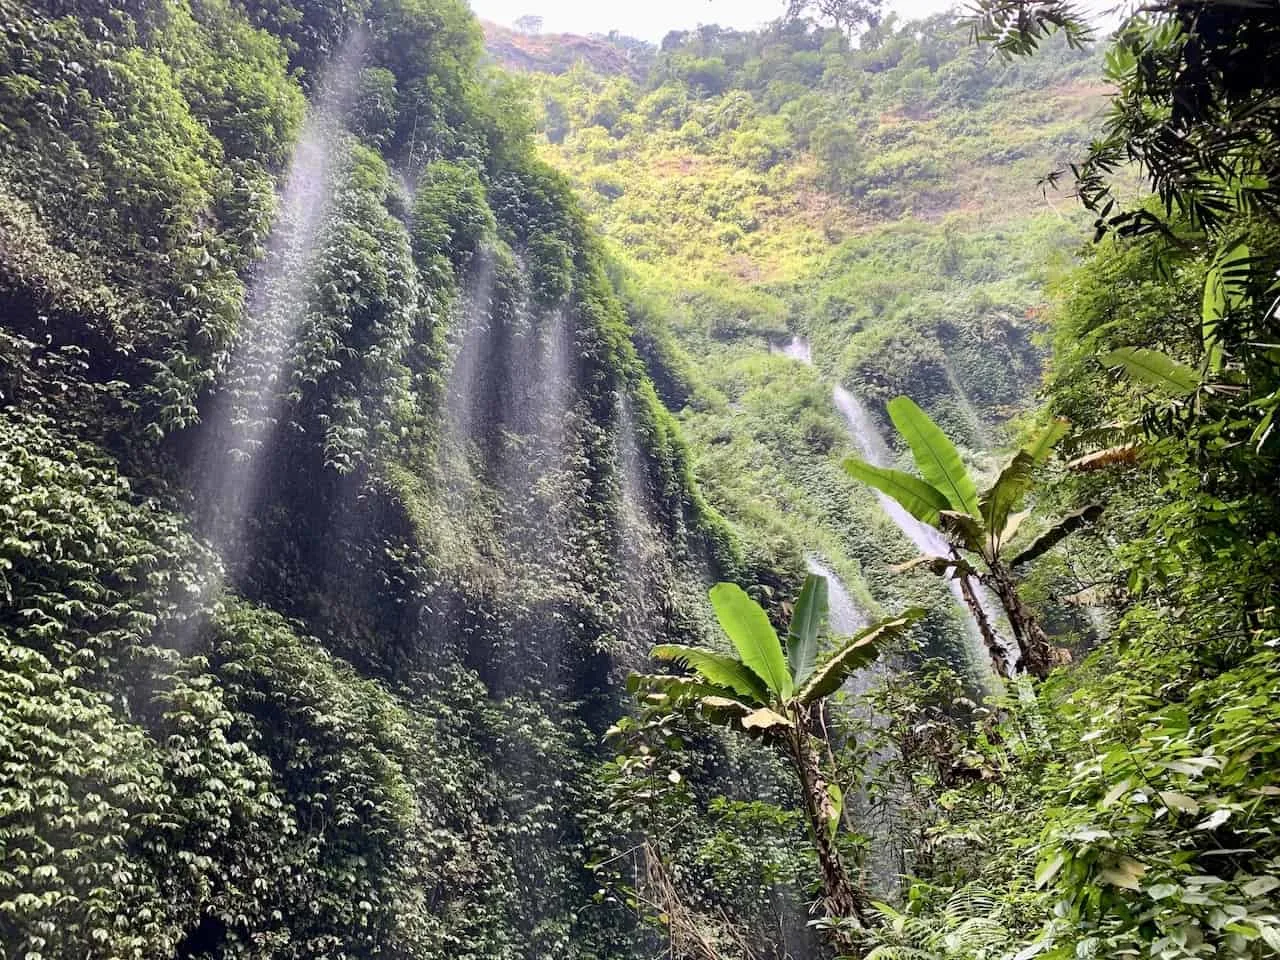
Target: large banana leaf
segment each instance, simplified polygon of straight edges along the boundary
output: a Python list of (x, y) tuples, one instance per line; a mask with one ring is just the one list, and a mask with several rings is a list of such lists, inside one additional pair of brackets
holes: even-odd
[(705, 696), (699, 702), (699, 712), (704, 719), (717, 725), (734, 727), (741, 729), (741, 721), (752, 714), (756, 708), (731, 697), (717, 696)]
[(789, 627), (787, 642), (787, 659), (794, 683), (802, 683), (812, 671), (816, 661), (819, 631), (828, 613), (828, 585), (825, 577), (809, 575), (805, 580), (795, 606)]
[(789, 699), (793, 690), (793, 683), (778, 638), (763, 609), (738, 586), (731, 583), (720, 583), (711, 589), (709, 594), (719, 622), (736, 648), (743, 663), (764, 681), (770, 691), (782, 700)]
[(1030, 562), (1038, 558), (1079, 528), (1094, 522), (1102, 515), (1104, 507), (1099, 504), (1093, 504), (1071, 513), (1040, 535), (1037, 539), (1009, 561), (1009, 566), (1016, 566)]
[(1002, 536), (1008, 517), (1031, 485), (1035, 463), (1035, 456), (1026, 449), (1018, 452), (1000, 474), (995, 482), (980, 498), (981, 515), (985, 528), (986, 547), (992, 557), (998, 555)]
[(742, 727), (749, 731), (753, 729), (767, 730), (777, 727), (793, 727), (791, 720), (768, 707), (762, 707), (741, 718)]
[(880, 467), (850, 456), (843, 463), (843, 468), (848, 475), (886, 494), (894, 499), (916, 519), (933, 526), (937, 526), (939, 511), (951, 508), (951, 503), (943, 492), (917, 477), (895, 469)]
[(731, 690), (739, 696), (763, 703), (769, 699), (764, 681), (747, 667), (745, 663), (732, 657), (697, 647), (672, 644), (654, 646), (650, 654), (656, 659), (681, 663), (692, 668), (708, 682)]
[(940, 429), (919, 406), (905, 395), (891, 400), (887, 407), (890, 417), (911, 448), (917, 466), (925, 480), (945, 495), (953, 509), (975, 517), (980, 516), (976, 485), (966, 469), (956, 448)]
[(1070, 428), (1070, 422), (1062, 418), (1055, 418), (1034, 440), (1023, 448), (1025, 452), (1029, 454), (1036, 463), (1042, 463), (1052, 451), (1055, 445), (1066, 435)]
[(1189, 395), (1195, 392), (1199, 385), (1199, 378), (1195, 369), (1153, 349), (1134, 347), (1120, 347), (1102, 356), (1102, 363), (1109, 368), (1122, 368), (1133, 379), (1157, 386), (1175, 395)]
[(836, 691), (850, 674), (871, 662), (877, 657), (884, 642), (898, 635), (912, 623), (927, 612), (921, 608), (911, 608), (896, 617), (884, 620), (865, 629), (842, 643), (827, 660), (820, 664), (797, 692), (796, 699), (803, 704), (808, 705)]

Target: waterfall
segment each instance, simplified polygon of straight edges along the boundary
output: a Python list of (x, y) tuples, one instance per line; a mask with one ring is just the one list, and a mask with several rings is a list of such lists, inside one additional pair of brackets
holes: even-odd
[[(865, 461), (881, 467), (893, 466), (893, 458), (887, 443), (878, 430), (868, 411), (853, 394), (840, 385), (833, 387), (833, 401), (845, 420), (850, 435)], [(950, 556), (950, 544), (939, 531), (915, 518), (890, 496), (880, 491), (875, 491), (882, 509), (913, 545), (923, 553), (940, 556)], [(963, 613), (972, 662), (986, 667), (984, 679), (991, 679), (990, 656), (980, 630), (964, 599), (962, 585), (957, 578), (947, 578), (946, 584)], [(984, 588), (971, 579), (970, 585), (990, 623), (995, 624), (999, 614)], [(1005, 656), (1009, 658), (1010, 653), (1006, 645)]]
[(615, 561), (622, 603), (620, 628), (625, 649), (639, 655), (649, 643), (658, 641), (656, 626), (662, 622), (661, 598), (653, 588), (666, 557), (662, 546), (666, 536), (653, 509), (646, 462), (637, 433), (631, 399), (624, 391), (619, 396), (615, 437), (619, 490), (618, 516), (619, 530)]
[(810, 345), (806, 339), (794, 334), (787, 343), (770, 345), (771, 352), (779, 353), (806, 364), (812, 364), (812, 359)]
[(262, 491), (271, 440), (282, 411), (289, 369), (311, 294), (311, 280), (323, 242), (323, 228), (332, 208), (335, 172), (342, 154), (343, 123), (354, 97), (362, 59), (364, 37), (355, 34), (327, 67), (290, 159), (264, 261), (249, 283), (241, 325), (225, 375), (215, 391), (192, 461), (197, 465), (193, 488), (204, 529), (232, 578), (244, 561), (242, 539), (245, 523)]

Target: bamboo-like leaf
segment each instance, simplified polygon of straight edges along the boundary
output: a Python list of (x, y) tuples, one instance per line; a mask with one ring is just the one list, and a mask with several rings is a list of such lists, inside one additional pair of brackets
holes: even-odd
[(1009, 562), (1012, 567), (1031, 562), (1041, 556), (1075, 531), (1097, 520), (1103, 512), (1104, 507), (1100, 504), (1092, 504), (1068, 515), (1043, 533)]
[(880, 467), (855, 458), (849, 457), (843, 463), (843, 468), (848, 475), (886, 494), (894, 499), (916, 519), (932, 526), (937, 526), (939, 510), (950, 509), (951, 504), (945, 494), (920, 478), (896, 469)]
[(709, 595), (718, 620), (737, 650), (743, 663), (765, 682), (766, 686), (776, 696), (785, 700), (791, 696), (793, 684), (778, 638), (764, 610), (737, 585), (730, 583), (719, 583), (709, 591)]
[(654, 646), (650, 654), (656, 659), (677, 662), (690, 667), (712, 684), (730, 689), (740, 696), (763, 702), (768, 700), (765, 682), (741, 661), (729, 656), (697, 647), (673, 644)]
[(976, 487), (954, 445), (924, 411), (907, 396), (899, 396), (886, 405), (891, 419), (910, 447), (917, 466), (925, 480), (943, 493), (954, 510), (978, 516), (979, 508)]
[(828, 585), (825, 577), (809, 575), (805, 580), (796, 603), (789, 627), (787, 642), (788, 664), (795, 684), (802, 683), (811, 673), (816, 661), (819, 633), (828, 613)]
[(1041, 463), (1046, 459), (1060, 440), (1066, 435), (1070, 428), (1070, 422), (1062, 418), (1055, 418), (1033, 441), (1022, 449), (1029, 454), (1036, 463)]
[(837, 690), (851, 673), (874, 660), (885, 642), (899, 635), (912, 623), (926, 613), (922, 608), (912, 608), (897, 616), (881, 621), (861, 631), (841, 644), (828, 659), (818, 666), (810, 677), (797, 693), (797, 700), (803, 704), (808, 705)]
[(1146, 348), (1130, 347), (1121, 347), (1110, 352), (1101, 359), (1106, 367), (1123, 369), (1130, 377), (1141, 382), (1157, 386), (1176, 395), (1189, 395), (1195, 392), (1199, 385), (1199, 377), (1193, 368), (1170, 357), (1162, 352)]

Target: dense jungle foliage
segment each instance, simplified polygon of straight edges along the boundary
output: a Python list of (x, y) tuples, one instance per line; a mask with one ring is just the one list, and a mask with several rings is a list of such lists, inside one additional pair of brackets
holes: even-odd
[[(795, 21), (752, 35), (711, 27), (667, 37), (642, 75), (602, 72), (600, 57), (529, 78), (541, 106), (544, 154), (571, 175), (609, 242), (642, 350), (665, 400), (680, 411), (708, 497), (732, 519), (766, 532), (775, 557), (816, 552), (852, 586), (869, 615), (923, 600), (939, 615), (955, 610), (924, 569), (901, 569), (916, 550), (834, 466), (850, 452), (865, 456), (832, 413), (830, 384), (847, 387), (878, 415), (895, 395), (908, 394), (960, 444), (966, 466), (997, 488), (998, 451), (1064, 418), (1072, 423), (1060, 456), (1035, 473), (1033, 511), (1009, 544), (1018, 593), (1074, 662), (1034, 688), (1022, 679), (984, 705), (958, 651), (956, 627), (926, 621), (921, 651), (858, 711), (819, 718), (813, 728), (832, 748), (825, 774), (864, 803), (841, 823), (843, 852), (881, 905), (878, 929), (854, 934), (858, 953), (888, 957), (1273, 956), (1280, 948), (1276, 830), (1274, 497), (1276, 10), (1273, 4), (1158, 4), (1136, 12), (1114, 39), (1092, 44), (1071, 4), (985, 3), (979, 23), (878, 21), (856, 36)], [(661, 731), (699, 718), (669, 696), (623, 730), (634, 771), (683, 769)], [(713, 956), (691, 930), (723, 929), (712, 915), (675, 924), (688, 956)], [(651, 811), (655, 837), (690, 809), (676, 798)], [(698, 893), (671, 884), (657, 907), (680, 919), (671, 903)], [(902, 850), (896, 878), (877, 859), (886, 843)], [(652, 852), (678, 866), (687, 856), (675, 841)], [(1065, 517), (1066, 542), (1036, 517)], [(728, 931), (722, 955), (751, 956)]]
[[(0, 955), (16, 958), (810, 958), (1269, 957), (1280, 954), (1276, 437), (1280, 9), (1271, 2), (1154, 3), (1094, 44), (1070, 3), (984, 0), (973, 15), (906, 23), (859, 2), (795, 3), (759, 33), (704, 27), (650, 46), (618, 36), (551, 41), (481, 27), (460, 0), (0, 0)], [(998, 678), (971, 611), (1008, 631), (1024, 611), (1048, 643), (1033, 672)], [(938, 491), (914, 528), (862, 483), (900, 468), (922, 486), (965, 477), (957, 503)], [(964, 550), (1010, 616), (930, 574), (959, 572)], [(923, 539), (948, 557), (912, 566)]]

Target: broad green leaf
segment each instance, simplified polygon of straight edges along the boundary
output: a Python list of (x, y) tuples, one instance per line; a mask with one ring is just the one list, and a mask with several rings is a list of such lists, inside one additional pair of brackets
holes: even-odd
[(912, 623), (924, 615), (925, 611), (920, 608), (911, 608), (899, 616), (880, 621), (844, 641), (814, 672), (797, 693), (797, 699), (803, 704), (810, 704), (836, 691), (850, 674), (874, 660), (884, 642), (900, 634)]
[(754, 673), (741, 661), (729, 656), (704, 649), (685, 645), (667, 644), (654, 647), (650, 654), (656, 659), (681, 663), (694, 669), (699, 675), (712, 684), (727, 688), (742, 696), (763, 702), (767, 701), (767, 693), (764, 681)]
[(708, 592), (719, 621), (746, 666), (763, 680), (773, 694), (784, 700), (791, 696), (793, 684), (778, 638), (764, 610), (737, 585), (730, 583), (719, 583)]
[(1227, 298), (1221, 269), (1215, 264), (1206, 274), (1202, 303), (1202, 319), (1204, 336), (1206, 344), (1214, 340), (1214, 328), (1217, 322), (1227, 314)]
[(763, 707), (752, 711), (741, 718), (742, 727), (747, 730), (758, 729), (765, 730), (780, 726), (791, 727), (792, 723), (788, 718), (767, 707)]
[(1218, 322), (1230, 313), (1248, 307), (1250, 300), (1247, 292), (1252, 270), (1252, 258), (1250, 248), (1242, 243), (1219, 255), (1206, 275), (1202, 305), (1202, 320), (1205, 326), (1205, 337), (1206, 345), (1216, 338), (1214, 328)]
[(886, 406), (891, 419), (911, 448), (915, 462), (925, 480), (945, 495), (953, 509), (975, 516), (980, 516), (976, 486), (967, 471), (956, 448), (940, 429), (917, 404), (908, 397), (899, 395)]
[(1241, 890), (1247, 896), (1254, 897), (1264, 895), (1280, 887), (1280, 878), (1270, 875), (1263, 875), (1255, 878), (1243, 884)]
[(1061, 869), (1065, 862), (1065, 854), (1059, 853), (1053, 857), (1040, 863), (1035, 871), (1034, 884), (1037, 889), (1045, 887)]
[(1199, 377), (1193, 368), (1156, 350), (1134, 347), (1121, 347), (1105, 355), (1101, 360), (1104, 365), (1113, 369), (1120, 368), (1135, 380), (1157, 386), (1176, 395), (1189, 395), (1195, 392), (1199, 385)]
[(1022, 499), (1031, 484), (1036, 460), (1030, 452), (1024, 450), (1018, 452), (1000, 474), (995, 482), (980, 498), (981, 515), (985, 526), (986, 547), (992, 557), (998, 555), (1002, 535), (1010, 514)]
[(816, 661), (819, 631), (828, 614), (828, 585), (824, 576), (808, 575), (805, 580), (796, 603), (789, 627), (787, 642), (788, 664), (795, 684), (802, 683), (811, 673)]
[(1099, 871), (1099, 877), (1104, 881), (1115, 886), (1136, 891), (1140, 889), (1139, 881), (1147, 871), (1147, 866), (1130, 857), (1122, 856), (1110, 866)]
[(1022, 449), (1029, 454), (1036, 463), (1041, 463), (1046, 459), (1060, 440), (1066, 435), (1070, 428), (1070, 422), (1062, 418), (1055, 418), (1034, 440)]
[(1223, 349), (1217, 329), (1219, 322), (1231, 313), (1245, 309), (1250, 305), (1251, 299), (1248, 295), (1248, 286), (1252, 270), (1252, 258), (1248, 245), (1238, 244), (1229, 250), (1220, 253), (1206, 275), (1202, 304), (1202, 338), (1206, 356), (1206, 368), (1213, 373), (1220, 371), (1223, 363)]
[(928, 483), (910, 474), (895, 469), (881, 467), (850, 457), (843, 462), (843, 468), (848, 475), (892, 497), (912, 516), (924, 523), (937, 526), (939, 511), (951, 508), (951, 503), (943, 493)]
[(1160, 791), (1159, 796), (1164, 804), (1172, 809), (1194, 815), (1199, 813), (1200, 805), (1195, 799), (1185, 794), (1174, 791)]

